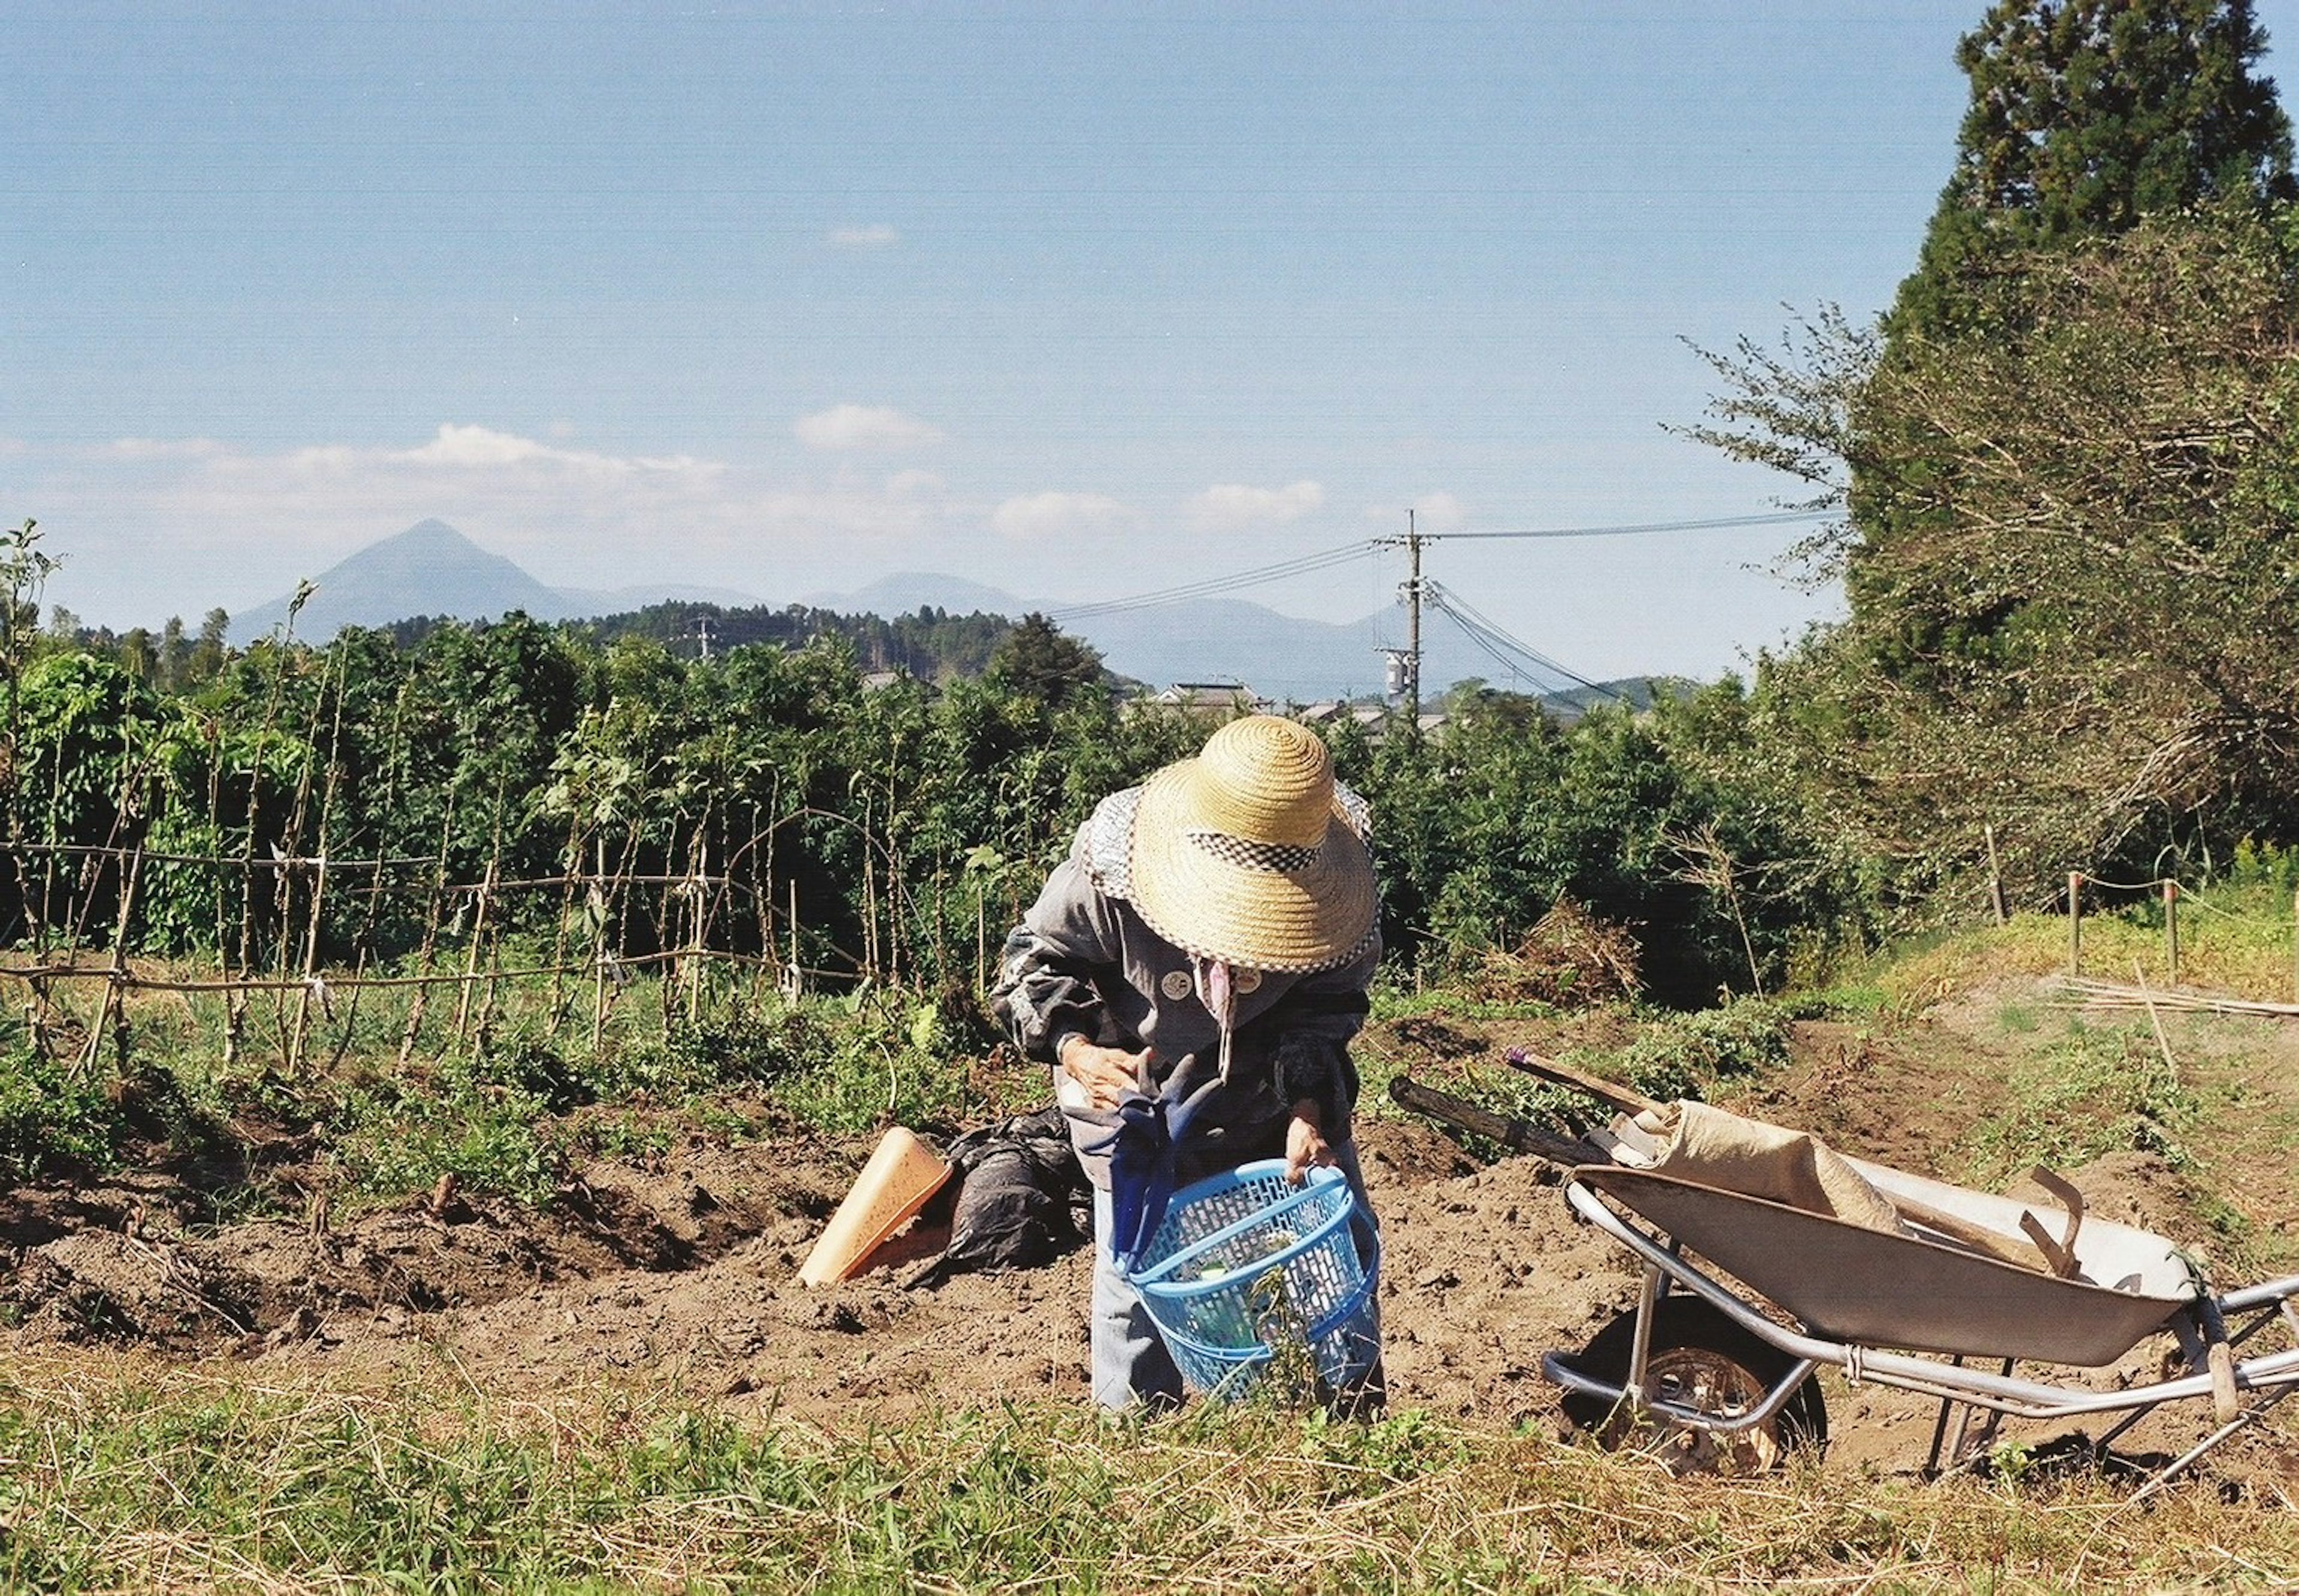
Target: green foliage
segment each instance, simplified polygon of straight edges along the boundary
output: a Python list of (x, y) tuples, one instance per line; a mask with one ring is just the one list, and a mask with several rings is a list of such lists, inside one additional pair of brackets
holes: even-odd
[(2018, 257), (1972, 290), (1989, 311), (1987, 333), (1909, 341), (1888, 361), (1838, 337), (1791, 390), (1762, 363), (1732, 363), (1741, 391), (1719, 407), (1715, 440), (1753, 459), (1832, 458), (1851, 487), (1851, 521), (1827, 552), (1847, 574), (1850, 616), (1760, 669), (1751, 719), (1760, 757), (1809, 786), (1806, 813), (1829, 819), (1848, 853), (1876, 861), (1901, 900), (1977, 899), (1985, 826), (1995, 827), (2015, 904), (2044, 907), (2068, 869), (2146, 877), (2164, 849), (2220, 852), (2245, 834), (2278, 847), (2299, 837), (2299, 613), (2290, 603), (2299, 444), (2283, 420), (2299, 396), (2299, 281), (2286, 239), (2245, 206), (2147, 220), (2123, 235)]
[(2127, 230), (2145, 219), (2231, 199), (2249, 204), (2295, 197), (2290, 128), (2270, 80), (2253, 71), (2267, 45), (2249, 0), (1996, 0), (1980, 24), (1960, 42), (1956, 61), (1971, 79), (1971, 102), (1959, 137), (1955, 166), (1930, 225), (1917, 271), (1902, 285), (1894, 317), (1895, 336), (1930, 335), (1988, 316), (1969, 297), (1973, 284), (2025, 249)]
[(1000, 640), (990, 660), (984, 678), (991, 686), (1016, 693), (1058, 711), (1097, 692), (1108, 693), (1100, 654), (1089, 645), (1063, 633), (1042, 613), (1031, 612)]
[[(323, 648), (271, 636), (202, 669), (128, 665), (87, 651), (50, 649), (27, 666), (19, 821), (32, 845), (145, 850), (128, 940), (137, 952), (214, 956), (225, 969), (284, 977), (299, 972), (316, 905), (319, 966), (436, 969), (444, 948), (546, 965), (655, 955), (695, 944), (803, 968), (818, 985), (900, 987), (934, 1010), (893, 1052), (933, 1059), (988, 1044), (976, 993), (996, 948), (1100, 799), (1197, 750), (1214, 724), (1203, 716), (1114, 701), (1093, 653), (1037, 616), (1006, 632), (980, 679), (869, 681), (846, 637), (722, 645), (706, 661), (645, 632), (544, 627), (516, 615), (496, 624), (427, 626), (409, 637), (348, 628)], [(1731, 716), (1670, 695), (1647, 715), (1609, 707), (1560, 729), (1531, 699), (1488, 690), (1464, 694), (1445, 736), (1372, 744), (1354, 723), (1334, 731), (1337, 762), (1374, 803), (1392, 956), (1439, 975), (1508, 946), (1566, 895), (1640, 937), (1656, 992), (1679, 1002), (1778, 984), (1806, 924), (1851, 914), (1847, 875), (1811, 843), (1803, 817), (1711, 756), (1735, 742)], [(0, 875), (0, 942), (36, 942), (68, 925), (95, 942), (114, 921), (127, 871), (90, 853), (57, 853), (53, 868)], [(490, 874), (545, 886), (479, 894)]]
[(87, 1072), (68, 1070), (21, 1039), (0, 1048), (0, 1177), (18, 1181), (71, 1172), (77, 1168), (101, 1169), (115, 1163), (115, 1150), (123, 1127), (117, 1110)]
[(1643, 1030), (1629, 1046), (1609, 1060), (1609, 1068), (1645, 1094), (1664, 1101), (1708, 1097), (1717, 1085), (1779, 1068), (1788, 1062), (1787, 1018), (1780, 1005), (1758, 999), (1744, 999), (1717, 1009), (1668, 1018)]
[(1794, 810), (1708, 760), (1706, 749), (1736, 735), (1708, 723), (1706, 707), (1671, 706), (1645, 718), (1606, 708), (1559, 729), (1525, 700), (1503, 695), (1469, 706), (1441, 738), (1389, 741), (1352, 776), (1374, 802), (1384, 885), (1384, 935), (1390, 946), (1440, 976), (1471, 967), (1483, 949), (1512, 949), (1554, 904), (1566, 897), (1602, 919), (1628, 926), (1644, 946), (1644, 977), (1663, 1001), (1694, 1004), (1779, 978), (1797, 926), (1841, 919), (1854, 912), (1846, 874), (1819, 861)]
[(2064, 1171), (2115, 1151), (2136, 1150), (2157, 1152), (2177, 1168), (2191, 1168), (2194, 1160), (2179, 1138), (2195, 1124), (2202, 1105), (2162, 1054), (2146, 1025), (2100, 1027), (2072, 1018), (2056, 1046), (2024, 1051), (2007, 1075), (2001, 1106), (1977, 1126), (1966, 1142), (1972, 1183), (1992, 1191), (2037, 1162)]

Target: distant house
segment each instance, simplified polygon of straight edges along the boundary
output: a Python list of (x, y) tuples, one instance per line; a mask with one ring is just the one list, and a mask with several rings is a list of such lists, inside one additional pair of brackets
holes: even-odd
[(1193, 714), (1227, 714), (1240, 711), (1266, 712), (1274, 707), (1271, 702), (1257, 696), (1251, 688), (1238, 681), (1216, 681), (1209, 682), (1177, 682), (1156, 694), (1149, 702), (1156, 705)]

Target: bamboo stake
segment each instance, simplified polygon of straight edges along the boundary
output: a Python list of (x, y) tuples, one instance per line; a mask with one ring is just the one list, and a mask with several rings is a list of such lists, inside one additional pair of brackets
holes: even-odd
[(2081, 889), (2083, 878), (2081, 872), (2071, 871), (2068, 877), (2069, 937), (2069, 973), (2071, 977), (2080, 974), (2081, 943)]
[(93, 1072), (105, 1027), (117, 1011), (117, 1028), (114, 1038), (119, 1065), (123, 1071), (128, 1062), (129, 1038), (124, 1002), (125, 979), (128, 974), (125, 950), (135, 897), (140, 878), (140, 862), (132, 862), (123, 885), (112, 942), (109, 977), (102, 991), (95, 1022), (90, 1026), (83, 1068)]
[(464, 1046), (471, 1013), (471, 998), (477, 975), (492, 901), (492, 883), (497, 860), (491, 855), (486, 880), (482, 883), (475, 902), (473, 925), (467, 951), (463, 984), (460, 988), (453, 1029), (452, 1051), (459, 1053)]
[[(561, 855), (567, 860), (567, 873), (554, 937), (552, 963), (558, 966), (565, 960), (577, 885), (581, 880), (581, 817), (579, 810), (569, 818), (569, 836)], [(547, 1003), (548, 1028), (556, 1033), (564, 1017), (565, 981), (562, 976), (553, 976)]]
[(2179, 984), (2179, 944), (2178, 918), (2178, 906), (2180, 892), (2178, 881), (2167, 877), (2161, 883), (2165, 919), (2165, 942), (2169, 985), (2176, 988)]
[(1995, 924), (2000, 927), (2008, 923), (2007, 899), (1999, 860), (1994, 827), (1990, 822), (1983, 827), (1990, 874), (1990, 895)]
[(804, 977), (801, 956), (798, 884), (794, 875), (789, 882), (789, 910), (787, 922), (789, 944), (789, 957), (786, 977), (787, 995), (794, 999), (803, 992)]
[[(344, 684), (339, 673), (330, 737), (328, 777), (321, 794), (317, 837), (318, 856), (303, 960), (303, 975), (308, 984), (316, 978), (325, 904), (332, 813), (341, 776), (340, 756), (344, 693)], [(308, 1041), (312, 993), (309, 985), (299, 997), (286, 1065), (291, 1076), (301, 1072)]]
[[(448, 863), (448, 849), (456, 804), (454, 788), (451, 786), (443, 815), (436, 871), (418, 961), (418, 974), (427, 977), (434, 971), (438, 931), (444, 909), (444, 889)], [(399, 1053), (399, 1067), (404, 1070), (411, 1061), (427, 1009), (427, 986), (419, 986), (409, 1010)]]

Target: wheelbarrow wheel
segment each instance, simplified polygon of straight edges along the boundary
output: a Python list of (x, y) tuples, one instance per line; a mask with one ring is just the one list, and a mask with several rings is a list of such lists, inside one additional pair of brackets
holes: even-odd
[[(1657, 1302), (1647, 1366), (1656, 1396), (1722, 1419), (1736, 1417), (1756, 1407), (1796, 1362), (1701, 1299), (1677, 1294)], [(1780, 1466), (1792, 1451), (1825, 1445), (1828, 1420), (1819, 1384), (1808, 1377), (1774, 1416), (1745, 1432), (1721, 1434), (1667, 1424), (1631, 1411), (1629, 1404), (1568, 1392), (1562, 1400), (1566, 1417), (1608, 1450), (1632, 1448), (1654, 1451), (1675, 1473), (1757, 1473)], [(1577, 1370), (1609, 1384), (1626, 1385), (1634, 1343), (1636, 1314), (1631, 1309), (1606, 1325), (1572, 1363)]]

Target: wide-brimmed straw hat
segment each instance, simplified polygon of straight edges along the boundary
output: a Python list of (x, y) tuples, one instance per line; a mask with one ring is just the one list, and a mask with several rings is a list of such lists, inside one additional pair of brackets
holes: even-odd
[(1129, 868), (1132, 902), (1153, 931), (1184, 952), (1243, 968), (1274, 972), (1311, 972), (1343, 964), (1366, 946), (1377, 913), (1376, 886), (1367, 844), (1337, 797), (1330, 752), (1317, 735), (1298, 722), (1266, 715), (1231, 721), (1211, 736), (1199, 757), (1168, 765), (1151, 777), (1141, 791), (1132, 829)]

